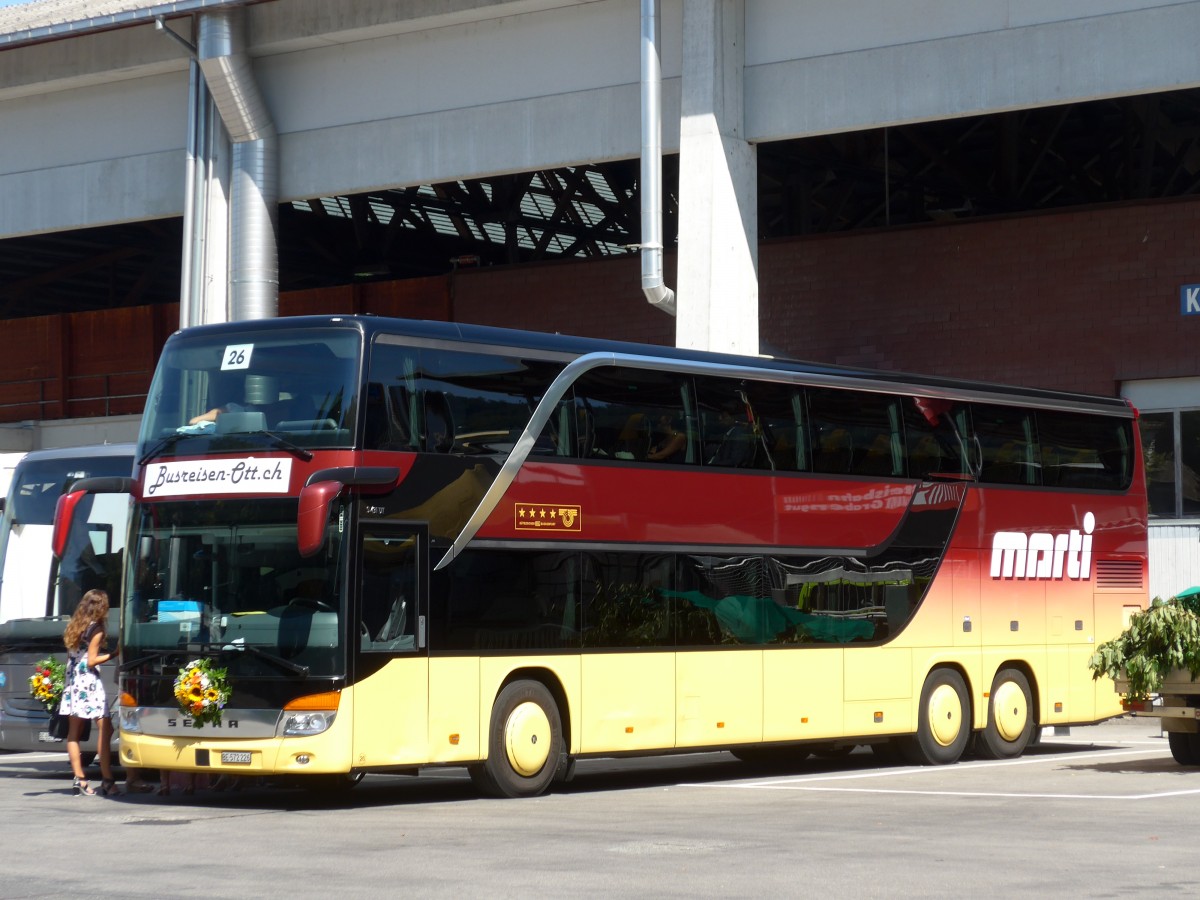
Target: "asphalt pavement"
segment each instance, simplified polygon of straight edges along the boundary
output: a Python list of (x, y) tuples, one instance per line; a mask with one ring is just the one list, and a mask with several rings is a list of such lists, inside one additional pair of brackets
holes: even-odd
[(543, 797), (525, 800), (481, 799), (462, 769), (430, 769), (418, 777), (370, 776), (348, 793), (329, 795), (247, 781), (237, 791), (130, 795), (114, 798), (73, 796), (65, 757), (58, 753), (0, 754), (0, 897), (356, 897), (405, 895), (423, 897), (745, 897), (749, 895), (845, 897), (1122, 897), (1196, 893), (1190, 864), (1200, 823), (1200, 769), (1176, 765), (1154, 719), (1122, 719), (1061, 734), (1046, 729), (1040, 744), (1015, 761), (966, 760), (946, 768), (885, 764), (864, 748), (837, 760), (812, 759), (789, 770), (756, 770), (723, 753), (580, 761), (574, 781)]

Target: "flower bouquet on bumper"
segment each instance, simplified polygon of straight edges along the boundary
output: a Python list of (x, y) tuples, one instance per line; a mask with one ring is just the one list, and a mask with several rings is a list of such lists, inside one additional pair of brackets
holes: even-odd
[(52, 657), (47, 657), (35, 663), (35, 673), (29, 677), (30, 690), (33, 698), (41, 702), (50, 714), (58, 712), (65, 684), (66, 669), (63, 663)]
[(180, 711), (191, 719), (193, 727), (200, 728), (206, 724), (221, 725), (222, 711), (229, 700), (231, 691), (227, 681), (227, 669), (215, 667), (209, 659), (195, 659), (180, 669), (174, 683), (174, 695)]

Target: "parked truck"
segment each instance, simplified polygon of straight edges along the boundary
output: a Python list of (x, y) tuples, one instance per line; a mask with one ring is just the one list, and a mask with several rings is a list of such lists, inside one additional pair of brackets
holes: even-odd
[(1112, 677), (1125, 709), (1133, 716), (1158, 718), (1175, 760), (1182, 765), (1200, 766), (1200, 606), (1200, 587), (1192, 587), (1163, 602), (1157, 600), (1146, 610), (1133, 616), (1128, 626), (1117, 638), (1100, 646), (1091, 663), (1094, 675)]

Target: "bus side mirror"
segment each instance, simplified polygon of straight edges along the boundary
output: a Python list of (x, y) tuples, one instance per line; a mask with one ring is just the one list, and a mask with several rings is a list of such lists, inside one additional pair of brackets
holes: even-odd
[(87, 495), (88, 491), (72, 491), (60, 496), (57, 500), (53, 527), (51, 547), (53, 555), (61, 560), (65, 552), (76, 508), (81, 500)]
[(337, 481), (321, 481), (314, 483), (306, 484), (300, 492), (298, 508), (297, 536), (299, 553), (303, 557), (310, 557), (318, 553), (324, 544), (326, 524), (328, 520), (330, 505), (335, 497), (344, 489), (345, 485)]
[(76, 508), (82, 499), (89, 494), (114, 493), (132, 494), (136, 485), (132, 478), (113, 476), (100, 476), (80, 479), (72, 484), (70, 491), (60, 496), (57, 502), (51, 541), (51, 550), (55, 557), (61, 559), (65, 552)]
[(395, 467), (355, 467), (351, 466), (319, 470), (310, 475), (299, 496), (297, 527), (298, 550), (302, 557), (310, 557), (319, 552), (324, 544), (325, 532), (331, 503), (345, 488), (349, 487), (361, 493), (386, 493), (395, 485), (400, 476), (400, 470)]

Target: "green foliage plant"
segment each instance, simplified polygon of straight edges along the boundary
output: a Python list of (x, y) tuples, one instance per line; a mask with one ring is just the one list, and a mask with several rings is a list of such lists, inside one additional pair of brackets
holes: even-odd
[(1117, 637), (1100, 645), (1089, 661), (1094, 680), (1103, 677), (1128, 681), (1127, 699), (1133, 701), (1145, 700), (1159, 691), (1166, 676), (1173, 670), (1187, 670), (1194, 680), (1200, 675), (1200, 616), (1196, 611), (1194, 599), (1173, 598), (1165, 602), (1156, 598), (1149, 608), (1131, 615), (1128, 627)]

